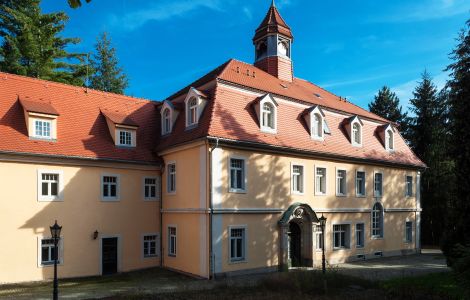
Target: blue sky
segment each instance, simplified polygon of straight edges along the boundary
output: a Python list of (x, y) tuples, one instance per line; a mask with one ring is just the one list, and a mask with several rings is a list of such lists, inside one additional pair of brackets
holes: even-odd
[[(405, 108), (422, 71), (426, 68), (433, 77), (437, 86), (442, 87), (447, 77), (443, 70), (450, 62), (448, 55), (456, 44), (455, 38), (470, 15), (470, 1), (461, 0), (385, 1), (344, 0), (330, 1), (290, 0), (277, 0), (276, 4), (282, 16), (292, 29), (294, 36), (292, 51), (295, 76), (311, 81), (366, 108), (381, 86), (388, 85), (400, 98)], [(81, 44), (70, 47), (71, 51), (84, 52), (91, 51), (98, 35), (104, 31), (108, 32), (117, 51), (120, 62), (130, 78), (130, 86), (125, 94), (156, 100), (163, 99), (232, 57), (252, 64), (254, 56), (252, 41), (254, 31), (264, 17), (271, 0), (95, 0), (75, 10), (68, 8), (66, 0), (42, 0), (43, 12), (66, 11), (70, 17), (64, 36), (82, 38)]]

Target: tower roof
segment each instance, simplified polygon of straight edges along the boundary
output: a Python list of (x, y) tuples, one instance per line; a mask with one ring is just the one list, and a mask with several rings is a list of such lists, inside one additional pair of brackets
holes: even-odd
[(294, 39), (290, 27), (286, 23), (281, 16), (273, 1), (265, 17), (255, 32), (254, 41), (258, 39), (271, 33), (278, 33), (283, 35), (289, 38)]

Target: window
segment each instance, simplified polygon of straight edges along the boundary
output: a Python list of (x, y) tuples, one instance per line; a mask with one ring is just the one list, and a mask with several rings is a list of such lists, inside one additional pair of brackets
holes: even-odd
[(230, 161), (230, 191), (234, 192), (241, 191), (245, 191), (245, 161), (246, 160), (242, 159), (231, 158)]
[(383, 208), (381, 204), (379, 203), (375, 203), (372, 210), (372, 238), (382, 238), (383, 236)]
[(132, 135), (131, 131), (125, 130), (119, 130), (119, 145), (122, 146), (132, 146)]
[(157, 178), (153, 177), (148, 177), (144, 178), (144, 199), (147, 200), (156, 200), (157, 198)]
[(383, 186), (383, 177), (382, 173), (375, 173), (374, 176), (374, 196), (377, 197), (381, 197), (383, 193), (382, 194)]
[(356, 248), (363, 248), (364, 246), (365, 235), (364, 228), (364, 224), (362, 223), (358, 223), (360, 224), (356, 224)]
[(352, 136), (353, 144), (357, 145), (361, 145), (361, 126), (358, 122), (354, 122), (352, 128)]
[(411, 243), (412, 241), (412, 236), (413, 226), (411, 221), (406, 221), (405, 226), (405, 242), (407, 243)]
[(334, 249), (350, 248), (349, 247), (349, 225), (347, 224), (340, 224), (336, 225), (333, 225), (333, 245)]
[(51, 139), (51, 121), (43, 120), (35, 120), (35, 132), (34, 136), (38, 138)]
[(246, 260), (245, 253), (245, 246), (246, 242), (245, 239), (246, 237), (245, 232), (245, 228), (231, 228), (229, 229), (230, 233), (230, 238), (229, 236), (230, 244), (230, 261), (233, 262), (242, 261)]
[(406, 176), (406, 180), (405, 195), (408, 197), (412, 197), (413, 195), (413, 177), (411, 176)]
[(187, 125), (189, 126), (194, 125), (198, 122), (197, 117), (198, 119), (197, 110), (197, 99), (194, 97), (190, 99), (187, 105), (188, 107), (187, 111), (188, 113), (188, 121)]
[(316, 250), (322, 250), (323, 248), (323, 233), (320, 225), (316, 225), (315, 227), (316, 245)]
[(325, 195), (326, 193), (326, 168), (321, 167), (317, 167), (316, 170), (315, 192), (318, 195)]
[(292, 192), (295, 193), (301, 194), (304, 192), (303, 185), (303, 166), (299, 165), (293, 165), (292, 168)]
[(337, 177), (336, 192), (337, 196), (345, 196), (347, 192), (346, 191), (346, 170), (337, 170)]
[(177, 244), (177, 231), (176, 227), (168, 227), (168, 255), (171, 256), (176, 256)]
[(314, 113), (313, 117), (312, 128), (313, 137), (316, 138), (322, 139), (323, 137), (323, 120), (322, 116), (318, 113)]
[(158, 235), (145, 235), (143, 238), (143, 255), (145, 258), (148, 257), (153, 257), (157, 256), (157, 245)]
[(274, 114), (275, 114), (274, 110), (274, 106), (270, 103), (264, 103), (262, 106), (262, 114), (261, 112), (262, 120), (261, 125), (262, 129), (275, 130), (275, 118)]
[[(45, 239), (41, 239), (41, 255), (40, 259), (41, 265), (47, 265), (54, 264), (54, 260), (57, 255), (58, 263), (60, 263), (60, 258), (57, 254), (55, 250), (54, 241), (52, 238), (47, 238)], [(60, 253), (60, 240), (57, 246), (58, 253)]]
[(118, 176), (102, 176), (102, 199), (105, 200), (118, 200)]
[(366, 195), (365, 188), (365, 179), (366, 175), (364, 171), (357, 171), (356, 174), (356, 196), (361, 197)]
[(162, 133), (163, 135), (168, 134), (171, 132), (171, 113), (169, 108), (165, 108), (163, 111), (162, 116)]
[(167, 192), (170, 193), (175, 193), (176, 191), (176, 164), (174, 163), (170, 163), (168, 164), (167, 183)]
[(394, 149), (394, 145), (393, 132), (391, 129), (388, 129), (386, 132), (386, 146), (387, 150), (392, 150)]
[(63, 171), (55, 170), (38, 170), (37, 185), (37, 196), (38, 201), (59, 201), (63, 200), (63, 194), (62, 196), (63, 186)]

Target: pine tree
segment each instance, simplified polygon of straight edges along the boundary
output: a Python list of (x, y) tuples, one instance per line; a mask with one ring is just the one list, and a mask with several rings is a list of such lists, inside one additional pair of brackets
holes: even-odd
[[(454, 174), (458, 181), (455, 187), (455, 194), (451, 201), (449, 221), (446, 232), (446, 236), (443, 249), (448, 259), (449, 264), (459, 273), (459, 268), (463, 278), (466, 278), (466, 283), (470, 297), (470, 223), (468, 219), (470, 215), (470, 182), (468, 179), (470, 175), (470, 18), (466, 23), (466, 28), (462, 30), (459, 36), (459, 43), (449, 57), (454, 61), (445, 69), (450, 72), (450, 79), (447, 84), (449, 91), (450, 112), (451, 122), (451, 143), (450, 152), (455, 162)], [(463, 250), (465, 245), (467, 250)], [(463, 265), (462, 261), (467, 261)]]
[(118, 66), (118, 61), (116, 55), (116, 50), (111, 45), (111, 41), (105, 31), (97, 40), (95, 47), (96, 48), (96, 52), (90, 62), (91, 67), (94, 73), (91, 77), (91, 82), (90, 87), (96, 89), (108, 92), (122, 94), (128, 85), (128, 81), (127, 76), (123, 73), (123, 69)]
[(422, 218), (422, 240), (423, 244), (430, 244), (437, 245), (440, 243), (444, 225), (444, 219), (442, 214), (446, 212), (447, 200), (452, 192), (453, 182), (452, 172), (453, 168), (453, 164), (446, 150), (448, 146), (449, 131), (447, 125), (448, 121), (447, 110), (447, 93), (444, 89), (439, 94), (429, 74), (425, 71), (422, 75), (422, 80), (415, 89), (413, 93), (414, 98), (410, 100), (411, 106), (411, 110), (415, 115), (411, 118), (410, 129), (410, 145), (418, 157), (426, 163), (428, 168), (423, 174), (421, 180), (421, 194), (422, 196), (421, 205), (423, 209)]
[(67, 15), (62, 12), (43, 14), (40, 8), (40, 0), (21, 0), (17, 1), (7, 0), (0, 0), (0, 35), (3, 39), (0, 51), (0, 70), (6, 72), (76, 85), (83, 85), (84, 65), (79, 63), (84, 59), (84, 54), (70, 53), (66, 51), (66, 47), (71, 44), (77, 44), (80, 40), (76, 38), (64, 38), (60, 36), (68, 19)]
[(373, 101), (368, 104), (369, 110), (377, 115), (389, 120), (392, 122), (399, 124), (401, 134), (408, 140), (409, 123), (409, 119), (406, 112), (402, 112), (402, 106), (399, 105), (400, 101), (396, 94), (390, 90), (387, 86), (383, 86), (375, 96)]

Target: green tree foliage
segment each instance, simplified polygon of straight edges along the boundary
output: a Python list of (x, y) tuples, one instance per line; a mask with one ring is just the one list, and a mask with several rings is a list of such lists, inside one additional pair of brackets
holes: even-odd
[(108, 92), (122, 94), (128, 85), (128, 81), (127, 76), (123, 73), (123, 69), (118, 66), (118, 61), (116, 55), (116, 50), (111, 45), (111, 41), (105, 31), (98, 39), (95, 46), (96, 52), (90, 61), (91, 68), (93, 72), (91, 79), (90, 87), (96, 89)]
[(410, 100), (411, 106), (411, 111), (415, 114), (410, 119), (410, 131), (409, 138), (410, 144), (417, 156), (427, 164), (428, 168), (423, 174), (421, 178), (421, 190), (422, 200), (421, 205), (423, 209), (422, 218), (422, 240), (423, 244), (431, 244), (435, 245), (440, 243), (444, 225), (444, 216), (447, 210), (448, 203), (447, 202), (452, 193), (453, 182), (453, 162), (449, 157), (447, 151), (449, 141), (449, 137), (447, 107), (447, 91), (444, 90), (438, 93), (436, 88), (426, 70), (422, 75), (422, 81), (419, 82), (413, 93), (414, 98)]
[(66, 47), (71, 44), (77, 44), (80, 40), (76, 38), (64, 38), (60, 36), (68, 19), (67, 15), (62, 12), (43, 14), (40, 8), (40, 0), (0, 0), (0, 35), (3, 39), (0, 50), (0, 70), (6, 72), (76, 85), (83, 85), (84, 67), (81, 63), (85, 55), (66, 52)]
[[(461, 30), (458, 40), (458, 44), (450, 56), (453, 62), (445, 69), (450, 72), (450, 79), (447, 84), (449, 91), (450, 114), (451, 124), (451, 143), (450, 152), (455, 162), (455, 177), (459, 179), (455, 189), (455, 194), (452, 200), (449, 208), (450, 214), (443, 247), (449, 263), (457, 272), (461, 269), (460, 262), (465, 261), (468, 268), (470, 248), (470, 224), (469, 220), (470, 212), (470, 180), (468, 180), (470, 173), (470, 18), (466, 23), (465, 29)], [(467, 278), (467, 286), (470, 291), (470, 279)], [(461, 247), (467, 246), (466, 250)], [(466, 275), (469, 276), (468, 269)]]
[[(76, 8), (81, 7), (82, 3), (82, 1), (80, 0), (68, 0), (69, 6), (72, 8)], [(87, 3), (91, 2), (91, 0), (86, 0), (86, 4)]]

